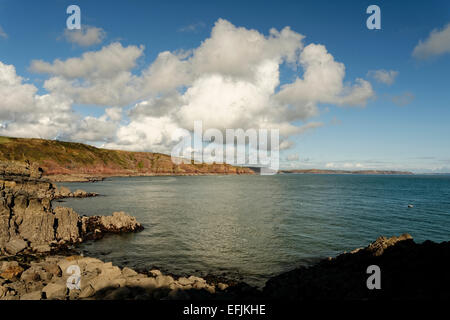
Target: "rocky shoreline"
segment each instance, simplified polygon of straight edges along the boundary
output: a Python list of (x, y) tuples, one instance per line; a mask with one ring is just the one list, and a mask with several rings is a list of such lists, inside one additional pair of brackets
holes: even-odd
[(53, 199), (75, 198), (80, 198), (95, 197), (100, 195), (97, 193), (83, 191), (85, 190), (78, 189), (72, 192), (70, 189), (63, 186), (56, 187), (55, 192)]
[[(448, 273), (450, 265), (450, 242), (436, 243), (429, 241), (419, 244), (415, 243), (410, 235), (405, 234), (399, 237), (381, 237), (367, 247), (356, 249), (333, 258), (325, 259), (311, 266), (299, 268), (269, 279), (262, 290), (249, 286), (243, 282), (235, 283), (212, 277), (203, 278), (194, 276), (180, 277), (164, 274), (160, 270), (138, 271), (126, 267), (121, 268), (95, 258), (72, 255), (64, 256), (60, 254), (22, 254), (6, 257), (0, 257), (0, 300), (179, 300), (301, 300), (418, 300), (429, 299), (446, 300), (450, 299), (450, 277)], [(381, 290), (369, 290), (366, 285), (368, 275), (365, 270), (371, 265), (378, 265), (381, 270)], [(79, 288), (68, 289), (68, 285), (73, 277), (71, 266), (79, 268)]]
[[(49, 255), (45, 257), (29, 256), (30, 262), (19, 262), (15, 260), (0, 262), (0, 299), (7, 300), (51, 300), (104, 299), (108, 300), (125, 299), (145, 300), (152, 299), (183, 299), (207, 298), (214, 294), (225, 290), (228, 286), (224, 283), (212, 284), (203, 279), (195, 276), (174, 278), (169, 275), (164, 275), (158, 270), (151, 270), (146, 273), (139, 273), (127, 267), (121, 268), (94, 258), (78, 256), (69, 256)], [(76, 277), (70, 271), (70, 266), (76, 266), (80, 272), (79, 276), (80, 282), (79, 288), (68, 289), (68, 284), (73, 277), (76, 285)]]
[[(194, 276), (180, 277), (164, 274), (160, 270), (138, 271), (126, 267), (121, 268), (95, 258), (76, 255), (71, 248), (80, 242), (99, 239), (109, 233), (139, 232), (144, 227), (124, 212), (116, 212), (109, 216), (79, 216), (72, 208), (52, 207), (52, 200), (67, 197), (95, 196), (80, 191), (72, 192), (68, 189), (58, 188), (51, 182), (42, 178), (42, 170), (31, 163), (0, 163), (0, 300), (56, 300), (101, 299), (228, 300), (328, 300), (413, 299), (450, 299), (450, 242), (435, 243), (430, 241), (418, 244), (408, 234), (390, 238), (381, 237), (365, 248), (360, 248), (333, 258), (324, 259), (309, 267), (301, 267), (269, 279), (262, 290), (250, 286), (243, 282), (234, 282), (212, 277), (203, 278)], [(378, 265), (381, 270), (381, 290), (368, 290), (366, 283), (368, 276), (366, 270), (369, 265)], [(71, 287), (78, 283), (80, 288)]]
[[(52, 208), (52, 200), (73, 197), (83, 198), (98, 195), (80, 190), (72, 192), (67, 188), (57, 187), (47, 179), (42, 179), (42, 170), (35, 164), (15, 162), (0, 162), (0, 300), (126, 299), (187, 299), (219, 297), (221, 292), (227, 288), (228, 284), (211, 277), (207, 279), (193, 276), (185, 277), (174, 277), (170, 275), (164, 275), (156, 269), (140, 273), (126, 267), (122, 269), (107, 262), (93, 258), (74, 255), (73, 246), (84, 241), (101, 239), (105, 234), (135, 232), (141, 231), (143, 227), (136, 219), (123, 212), (115, 212), (110, 216), (80, 216), (72, 208), (58, 207)], [(75, 275), (67, 268), (71, 266), (79, 268), (81, 288), (68, 290), (68, 279)], [(236, 289), (247, 287), (244, 283), (236, 287)]]
[(79, 174), (62, 174), (46, 175), (42, 177), (52, 182), (95, 182), (102, 181), (108, 178), (121, 177), (152, 177), (156, 176), (161, 177), (168, 177), (191, 176), (210, 176), (233, 175), (253, 175), (256, 173), (232, 173), (221, 172), (217, 173), (145, 173), (123, 174), (105, 174), (101, 175)]
[(42, 170), (28, 163), (24, 164), (20, 163), (9, 162), (0, 164), (0, 168), (3, 174), (0, 179), (0, 255), (15, 255), (19, 253), (41, 253), (53, 251), (91, 239), (98, 239), (109, 233), (136, 232), (142, 230), (143, 226), (132, 217), (123, 212), (115, 212), (110, 216), (80, 216), (72, 208), (58, 207), (52, 208), (52, 200), (67, 197), (84, 197), (97, 195), (79, 190), (73, 193), (68, 189), (58, 188), (51, 182), (41, 179)]

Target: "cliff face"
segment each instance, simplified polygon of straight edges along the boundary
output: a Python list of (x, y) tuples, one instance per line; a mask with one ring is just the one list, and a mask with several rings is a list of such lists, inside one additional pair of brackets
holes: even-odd
[[(51, 200), (61, 196), (61, 192), (51, 182), (40, 179), (42, 171), (34, 165), (11, 162), (4, 163), (0, 162), (0, 256), (7, 254), (14, 255), (21, 252), (47, 252), (64, 245), (77, 243), (89, 239), (99, 239), (106, 233), (115, 233), (139, 231), (143, 228), (135, 219), (122, 212), (116, 212), (111, 216), (104, 217), (100, 216), (88, 217), (82, 217), (70, 208), (58, 207), (52, 208)], [(77, 192), (71, 196), (78, 196), (81, 192)]]
[(255, 174), (250, 168), (237, 167), (226, 164), (174, 164), (169, 155), (146, 152), (133, 152), (102, 149), (83, 144), (50, 140), (0, 137), (0, 160), (7, 161), (14, 161), (24, 164), (28, 161), (42, 168), (45, 176), (66, 175), (111, 176), (116, 175), (166, 175), (171, 174), (175, 175), (194, 174)]

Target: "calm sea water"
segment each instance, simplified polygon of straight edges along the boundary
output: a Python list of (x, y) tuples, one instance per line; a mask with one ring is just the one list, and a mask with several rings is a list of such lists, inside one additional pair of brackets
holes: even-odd
[[(80, 247), (84, 253), (123, 266), (138, 268), (149, 268), (155, 266), (170, 273), (204, 275), (210, 273), (217, 275), (225, 274), (230, 278), (240, 278), (251, 284), (261, 286), (269, 277), (316, 260), (366, 245), (380, 235), (389, 236), (409, 232), (418, 243), (426, 240), (443, 241), (450, 240), (450, 176), (384, 176), (362, 175), (306, 175), (148, 177), (112, 178), (98, 183), (60, 183), (74, 190), (78, 188), (100, 193), (101, 197), (82, 199), (68, 199), (63, 203), (52, 204), (73, 207), (79, 214), (90, 215), (110, 214), (114, 211), (125, 211), (134, 216), (144, 225), (145, 231), (135, 234), (113, 235), (96, 242), (88, 242)], [(408, 204), (413, 204), (414, 208), (408, 208)]]

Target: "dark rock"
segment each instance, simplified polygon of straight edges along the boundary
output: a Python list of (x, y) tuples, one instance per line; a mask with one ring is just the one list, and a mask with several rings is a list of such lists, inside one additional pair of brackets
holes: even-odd
[[(391, 300), (406, 299), (450, 299), (450, 276), (448, 271), (450, 267), (450, 242), (435, 243), (428, 240), (421, 244), (416, 244), (408, 234), (398, 237), (387, 238), (381, 237), (367, 247), (340, 255), (335, 258), (322, 260), (318, 263), (309, 267), (301, 267), (272, 278), (267, 283), (263, 290), (264, 296), (270, 299), (295, 300), (347, 300), (387, 299)], [(380, 267), (381, 273), (381, 290), (368, 290), (366, 283), (369, 276), (366, 271), (369, 265), (376, 265)]]

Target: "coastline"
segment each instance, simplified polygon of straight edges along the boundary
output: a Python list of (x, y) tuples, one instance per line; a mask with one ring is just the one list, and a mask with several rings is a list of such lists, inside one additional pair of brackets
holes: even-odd
[[(343, 253), (333, 258), (324, 259), (311, 266), (298, 268), (270, 278), (262, 289), (251, 286), (244, 282), (238, 282), (216, 277), (180, 276), (165, 274), (156, 269), (138, 271), (125, 267), (121, 268), (95, 258), (77, 255), (77, 243), (102, 239), (105, 234), (114, 233), (139, 232), (144, 227), (132, 217), (123, 212), (117, 212), (110, 216), (80, 217), (72, 208), (52, 207), (52, 200), (68, 197), (83, 197), (97, 195), (55, 187), (54, 183), (42, 179), (42, 170), (36, 164), (0, 163), (2, 171), (1, 188), (3, 203), (0, 214), (0, 300), (70, 300), (85, 299), (114, 300), (118, 299), (173, 300), (333, 300), (402, 299), (450, 299), (450, 277), (448, 273), (450, 266), (450, 242), (435, 243), (428, 240), (417, 245), (409, 234), (389, 238), (381, 237), (366, 247)], [(366, 285), (367, 268), (372, 265), (378, 265), (382, 271), (383, 290), (369, 290)], [(72, 264), (80, 270), (80, 288), (72, 289), (67, 288), (67, 280), (73, 276), (69, 268)]]
[(414, 173), (409, 171), (382, 170), (337, 170), (315, 169), (296, 169), (292, 170), (280, 170), (279, 173), (284, 174), (330, 174), (349, 175), (353, 174), (358, 175), (414, 175)]
[(42, 179), (46, 179), (52, 182), (95, 182), (102, 181), (108, 178), (121, 177), (152, 177), (163, 176), (167, 177), (188, 176), (227, 176), (250, 175), (255, 175), (255, 172), (235, 173), (228, 173), (224, 172), (216, 173), (210, 172), (212, 173), (139, 173), (119, 174), (121, 173), (104, 175), (78, 174), (63, 174), (47, 175), (43, 175)]
[[(321, 301), (340, 300), (405, 300), (432, 299), (445, 300), (450, 298), (448, 269), (450, 265), (450, 242), (436, 243), (429, 241), (419, 244), (415, 243), (410, 235), (406, 234), (397, 237), (380, 237), (368, 246), (325, 259), (309, 267), (302, 267), (283, 273), (268, 280), (264, 288), (260, 289), (250, 286), (244, 282), (234, 282), (212, 277), (180, 276), (164, 274), (158, 269), (136, 271), (127, 267), (122, 268), (95, 258), (76, 255), (70, 250), (64, 255), (58, 253), (6, 256), (0, 257), (0, 300), (189, 300), (218, 301), (249, 300), (253, 301), (288, 300), (316, 300)], [(381, 290), (369, 290), (366, 285), (369, 276), (366, 270), (369, 265), (378, 265), (381, 270)], [(79, 287), (68, 288), (67, 283), (74, 279), (69, 267), (79, 269)]]

